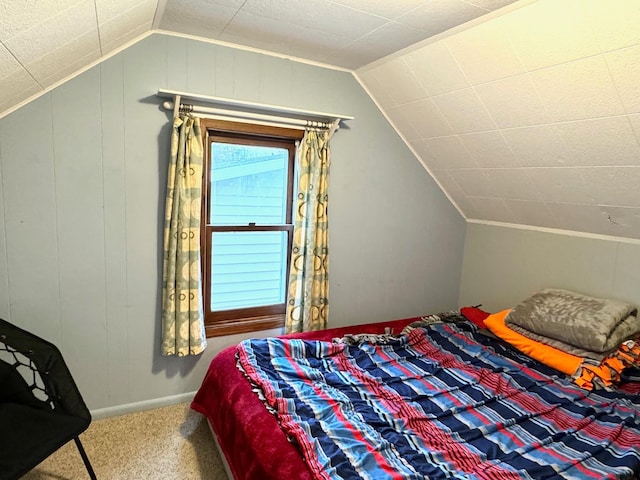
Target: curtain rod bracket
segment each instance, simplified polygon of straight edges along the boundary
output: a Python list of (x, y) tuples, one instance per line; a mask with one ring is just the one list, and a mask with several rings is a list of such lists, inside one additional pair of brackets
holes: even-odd
[(178, 117), (180, 112), (181, 99), (181, 95), (175, 95), (174, 100), (173, 113), (173, 117), (174, 119)]

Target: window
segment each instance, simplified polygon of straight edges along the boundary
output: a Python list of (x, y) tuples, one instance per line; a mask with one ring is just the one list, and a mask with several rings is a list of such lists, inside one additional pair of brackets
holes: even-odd
[(298, 130), (204, 119), (202, 124), (205, 141), (203, 187), (203, 222), (201, 242), (205, 323), (208, 337), (282, 327), (284, 323), (290, 254), (293, 231), (292, 213), (294, 182), (294, 160), (296, 143), (304, 133)]

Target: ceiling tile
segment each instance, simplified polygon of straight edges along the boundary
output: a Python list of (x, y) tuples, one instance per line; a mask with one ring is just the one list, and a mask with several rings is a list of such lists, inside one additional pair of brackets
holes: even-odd
[(431, 96), (449, 92), (470, 86), (465, 76), (446, 46), (444, 42), (440, 41), (425, 46), (411, 52), (403, 56), (406, 63), (417, 78), (424, 88)]
[(619, 236), (635, 238), (640, 238), (640, 208), (614, 207), (611, 206), (601, 207), (610, 225), (611, 234)]
[(475, 85), (526, 72), (524, 68), (511, 45), (507, 29), (502, 18), (498, 17), (446, 38), (446, 44), (471, 84)]
[(430, 99), (427, 99), (403, 105), (397, 107), (402, 113), (406, 121), (412, 125), (413, 130), (417, 132), (420, 138), (429, 138), (449, 135), (453, 133), (450, 126)]
[(344, 50), (350, 53), (357, 53), (359, 59), (364, 59), (368, 63), (387, 55), (391, 54), (416, 43), (424, 39), (424, 32), (409, 26), (403, 25), (393, 22), (389, 22), (361, 37), (346, 46)]
[[(74, 56), (73, 52), (66, 48), (69, 43), (81, 38), (88, 42), (90, 38), (95, 39), (95, 43), (90, 46), (99, 51), (99, 46), (97, 34), (97, 25), (94, 6), (92, 0), (85, 0), (42, 22), (4, 42), (6, 46), (16, 57), (24, 65), (32, 63), (44, 57), (52, 55), (52, 51), (60, 49), (67, 51), (69, 55)], [(84, 56), (84, 51), (80, 51), (76, 58)], [(95, 33), (92, 37), (88, 34), (92, 32)]]
[(491, 167), (513, 167), (518, 165), (517, 159), (499, 131), (489, 131), (485, 132), (460, 135), (460, 140), (480, 168)]
[(503, 199), (499, 198), (472, 197), (468, 199), (472, 205), (472, 218), (483, 220), (487, 220), (499, 222), (512, 223), (517, 223), (511, 211), (507, 207)]
[(405, 139), (410, 142), (423, 139), (423, 137), (418, 133), (413, 124), (413, 119), (408, 117), (406, 110), (406, 106), (402, 107), (395, 107), (385, 110), (390, 120), (394, 126)]
[(214, 0), (168, 0), (161, 19), (159, 23), (159, 28), (175, 32), (201, 36), (214, 39), (218, 38), (220, 34), (238, 11), (238, 9), (241, 5), (236, 6)]
[(627, 165), (640, 165), (640, 147), (627, 117), (622, 115), (617, 117), (610, 117), (555, 124), (558, 130), (571, 154), (569, 162), (576, 166), (604, 166)]
[(640, 22), (640, 3), (636, 0), (617, 0), (613, 2), (604, 2), (600, 0), (583, 0), (581, 3), (587, 14), (592, 28), (603, 52), (640, 44), (640, 30), (638, 26)]
[(626, 236), (619, 230), (622, 230), (609, 220), (610, 215), (607, 211), (610, 207), (602, 207), (597, 205), (567, 204), (559, 204), (551, 203), (548, 206), (561, 228), (568, 230), (577, 231), (589, 232), (606, 235)]
[(218, 39), (252, 47), (306, 58), (310, 60), (322, 62), (327, 61), (333, 52), (342, 48), (348, 44), (350, 40), (338, 35), (332, 35), (305, 27), (301, 25), (284, 24), (279, 21), (249, 13), (240, 10), (235, 16), (220, 35)]
[(505, 199), (504, 201), (507, 208), (512, 214), (516, 223), (526, 225), (530, 225), (551, 228), (560, 228), (551, 211), (545, 203), (512, 199)]
[(64, 15), (66, 10), (81, 3), (89, 3), (94, 4), (89, 0), (53, 0), (37, 2), (37, 5), (28, 5), (29, 2), (22, 0), (3, 0), (0, 4), (0, 41), (5, 41), (28, 31), (41, 24), (46, 23), (56, 16)]
[(21, 70), (25, 70), (10, 52), (0, 42), (0, 79), (11, 75), (16, 73)]
[(148, 32), (150, 28), (150, 25), (143, 25), (135, 29), (127, 31), (123, 36), (117, 37), (110, 41), (109, 40), (101, 39), (100, 43), (101, 45), (102, 54), (105, 55), (121, 47), (127, 43)]
[(447, 170), (433, 170), (432, 172), (435, 178), (441, 187), (453, 200), (462, 211), (466, 217), (472, 209), (472, 204), (462, 190), (458, 184), (451, 176)]
[(640, 143), (640, 114), (631, 114), (633, 115), (628, 115), (627, 117), (638, 140)]
[(461, 0), (431, 0), (411, 11), (397, 18), (397, 21), (424, 30), (428, 36), (437, 34), (476, 18), (486, 13), (485, 9), (474, 6)]
[(619, 167), (601, 167), (581, 168), (581, 174), (584, 179), (586, 186), (591, 189), (591, 195), (597, 204), (613, 206), (622, 206), (640, 208), (640, 190), (637, 185), (640, 178), (640, 167), (633, 166), (627, 167)]
[(393, 73), (386, 71), (385, 66), (389, 64), (385, 63), (379, 68), (357, 72), (357, 76), (361, 82), (366, 88), (372, 98), (383, 110), (386, 110), (397, 104), (392, 97), (393, 89), (389, 88), (389, 83), (385, 79), (387, 73)]
[(640, 46), (634, 47), (605, 54), (606, 61), (609, 66), (613, 80), (617, 88), (627, 113), (640, 113), (640, 83), (637, 78), (640, 78)]
[(120, 14), (112, 11), (102, 13), (98, 8), (98, 15), (99, 29), (101, 45), (115, 42), (119, 39), (129, 38), (130, 32), (139, 32), (142, 27), (146, 31), (151, 29), (153, 22), (157, 4), (157, 0), (146, 0), (131, 8), (122, 10)]
[(492, 183), (482, 169), (461, 169), (459, 170), (449, 170), (448, 173), (459, 186), (466, 196), (471, 197), (495, 197)]
[(539, 201), (543, 199), (539, 193), (539, 188), (528, 176), (527, 169), (515, 168), (485, 168), (483, 171), (488, 178), (491, 185), (493, 196), (508, 199), (514, 199), (534, 201)]
[(453, 132), (458, 134), (492, 130), (497, 128), (493, 120), (473, 89), (469, 88), (433, 97), (433, 101), (453, 129)]
[(548, 168), (540, 167), (542, 168), (526, 168), (528, 177), (529, 177), (538, 190), (540, 198), (547, 202), (560, 203), (591, 204), (595, 203), (592, 193), (593, 186), (588, 186), (582, 176), (582, 169), (568, 167)]
[(7, 110), (25, 100), (31, 96), (39, 93), (42, 89), (28, 72), (24, 69), (20, 69), (9, 75), (0, 77), (0, 91), (2, 94), (0, 97), (0, 112)]
[[(246, 3), (246, 0), (199, 0), (204, 1), (205, 5), (212, 5), (224, 7), (228, 7), (232, 8), (239, 9)], [(169, 1), (178, 3), (183, 4), (185, 0), (169, 0)]]
[(513, 47), (524, 65), (530, 71), (593, 55), (595, 51), (599, 53), (600, 49), (585, 12), (581, 7), (581, 0), (540, 0), (506, 14), (503, 18), (510, 31), (510, 36)]
[(411, 147), (416, 155), (423, 165), (428, 166), (432, 169), (437, 168), (435, 161), (430, 151), (427, 147), (425, 139), (416, 139), (408, 142)]
[(389, 19), (395, 19), (418, 7), (426, 2), (426, 0), (404, 0), (400, 1), (378, 0), (330, 0), (334, 3), (345, 6)]
[[(325, 64), (353, 70), (362, 65), (370, 63), (378, 59), (373, 53), (366, 48), (348, 48), (349, 43), (346, 41), (337, 47), (329, 47), (321, 45), (317, 45), (312, 51), (312, 53), (305, 53), (305, 51), (298, 51), (295, 56), (305, 59), (314, 61)], [(289, 52), (279, 52), (282, 53), (291, 53)]]
[(142, 7), (146, 5), (146, 9), (152, 8), (154, 13), (157, 6), (158, 0), (94, 0), (97, 14), (98, 23), (101, 24), (111, 21), (117, 18), (128, 17), (128, 12)]
[(499, 128), (508, 128), (550, 123), (550, 118), (528, 74), (522, 74), (475, 86), (474, 88)]
[(477, 165), (463, 144), (458, 136), (443, 136), (424, 140), (426, 148), (429, 152), (431, 157), (431, 164), (433, 168), (442, 169), (473, 168), (477, 168)]
[(473, 5), (486, 10), (491, 11), (496, 10), (503, 7), (514, 3), (514, 0), (466, 0), (466, 2)]
[[(386, 90), (384, 96), (391, 99), (393, 106), (425, 98), (429, 95), (407, 65), (402, 58), (396, 58), (375, 69), (368, 72), (368, 76), (375, 75), (377, 81), (377, 85)], [(402, 84), (402, 88), (397, 87)]]
[(28, 70), (38, 81), (44, 87), (48, 86), (74, 73), (78, 70), (95, 61), (100, 58), (100, 52), (97, 32), (93, 31), (81, 37), (74, 39), (61, 47), (52, 51), (48, 54), (25, 65)]
[(612, 80), (606, 63), (601, 55), (592, 57), (536, 71), (530, 74), (534, 85), (553, 121), (562, 121), (620, 115), (625, 113)]
[(387, 23), (386, 19), (324, 0), (318, 0), (311, 2), (305, 2), (303, 14), (300, 9), (299, 0), (248, 0), (243, 4), (241, 12), (275, 20), (282, 24), (281, 28), (286, 30), (288, 25), (294, 25), (334, 35), (353, 41)]
[(567, 149), (563, 140), (555, 125), (541, 125), (537, 126), (525, 127), (510, 129), (506, 129), (501, 131), (506, 141), (517, 158), (520, 165), (526, 167), (552, 167), (572, 165), (571, 159), (573, 158)]

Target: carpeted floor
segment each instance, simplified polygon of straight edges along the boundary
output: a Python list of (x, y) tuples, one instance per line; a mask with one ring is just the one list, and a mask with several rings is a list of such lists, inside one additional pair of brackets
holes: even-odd
[[(187, 402), (175, 405), (137, 413), (93, 421), (89, 428), (80, 438), (99, 480), (141, 479), (148, 480), (228, 480), (207, 422), (201, 415), (190, 410)], [(90, 478), (73, 441), (67, 444), (25, 476), (22, 480), (80, 480)]]

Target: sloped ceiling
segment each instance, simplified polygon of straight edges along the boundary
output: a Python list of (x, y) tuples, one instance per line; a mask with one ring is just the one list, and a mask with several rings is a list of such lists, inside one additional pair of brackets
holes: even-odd
[(0, 4), (0, 116), (150, 32), (162, 31), (222, 41), (328, 64), (352, 70), (427, 169), (468, 219), (547, 227), (640, 239), (640, 81), (640, 3), (636, 0), (402, 0), (3, 0)]
[(601, 0), (540, 0), (434, 42), (423, 44), (358, 70), (358, 76), (427, 168), (467, 218), (546, 227), (640, 239), (640, 28), (640, 2), (633, 0), (607, 1)]
[(21, 102), (41, 92), (151, 29), (157, 7), (158, 0), (131, 1), (127, 0), (1, 0), (0, 5), (0, 115)]
[(351, 69), (355, 69), (424, 39), (445, 31), (509, 4), (516, 0), (405, 0), (399, 1), (377, 0), (1, 0), (0, 5), (0, 115), (142, 35), (157, 30), (203, 37)]

